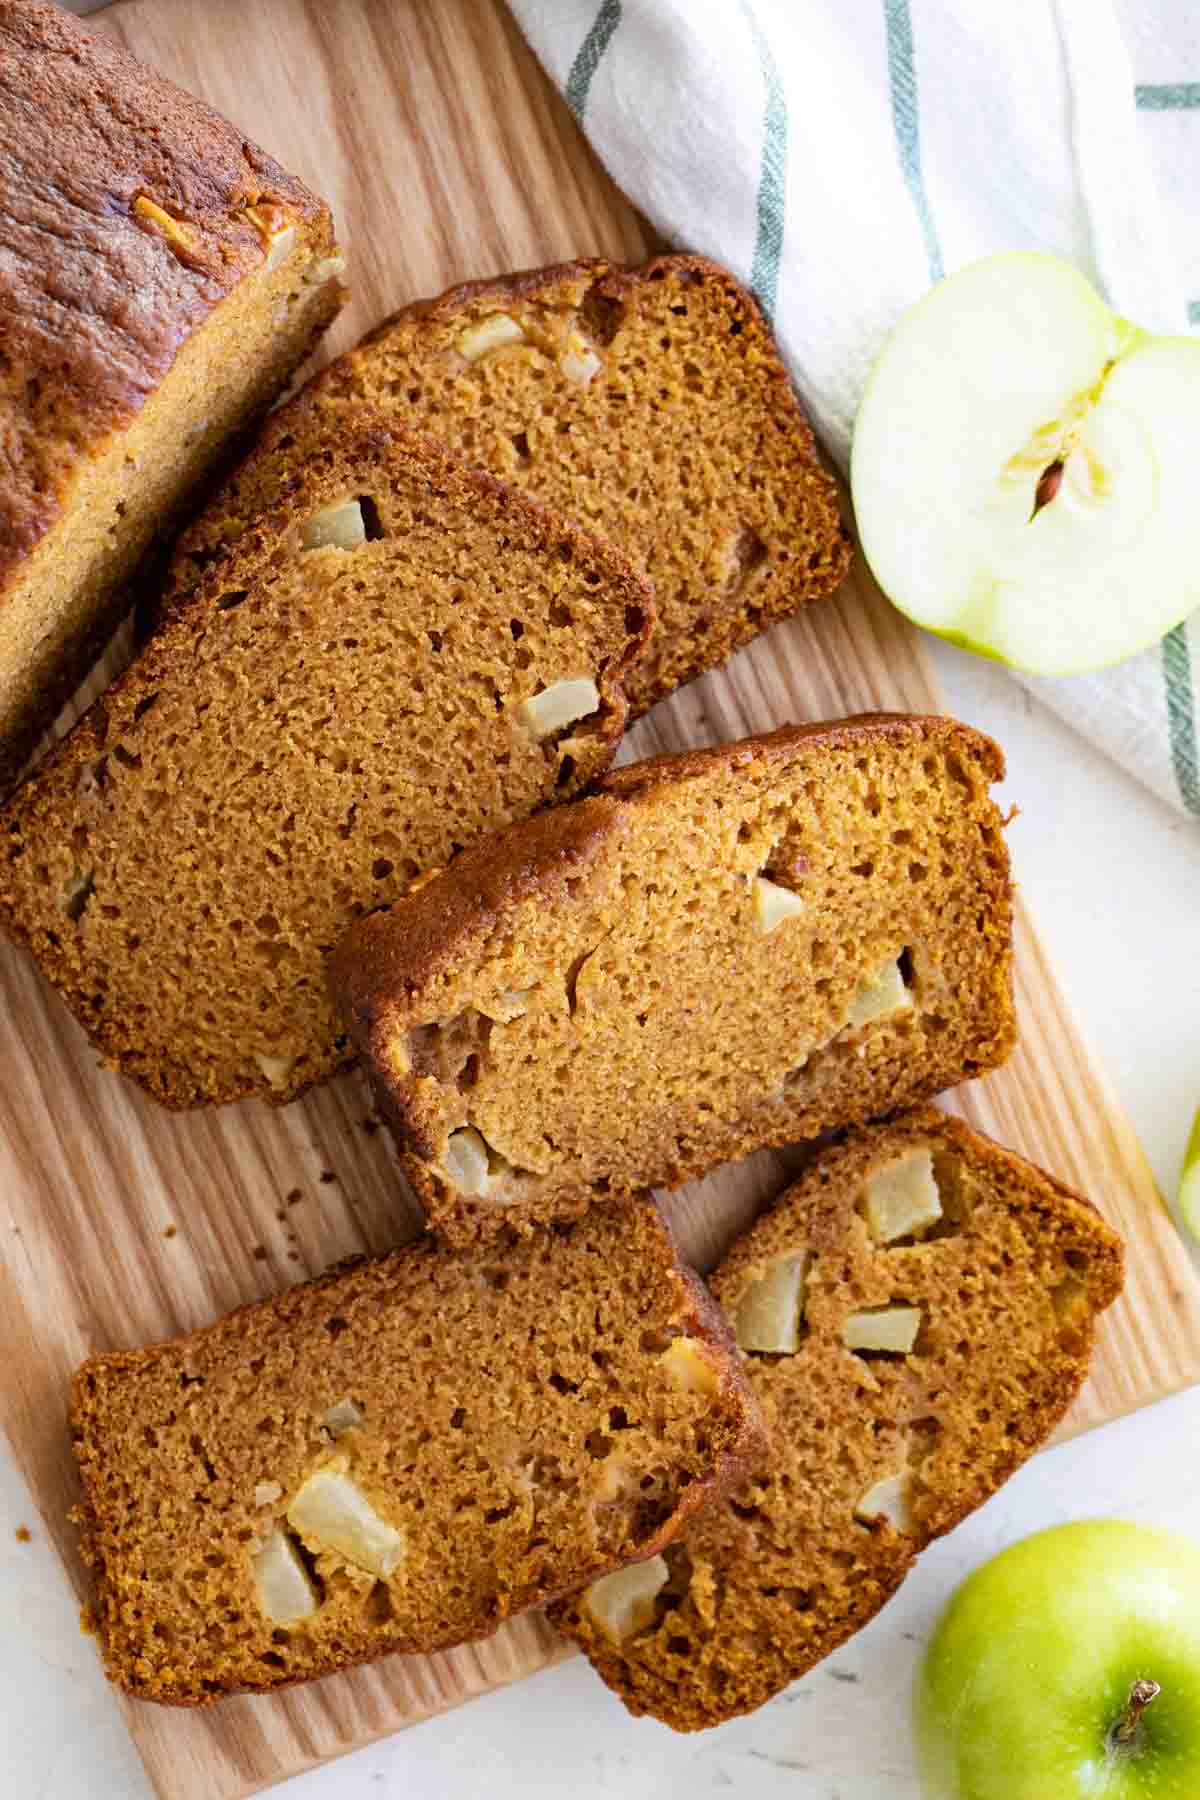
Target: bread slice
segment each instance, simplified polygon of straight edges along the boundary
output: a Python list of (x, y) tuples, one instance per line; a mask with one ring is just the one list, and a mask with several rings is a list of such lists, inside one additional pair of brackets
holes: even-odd
[(342, 304), (341, 269), (328, 207), (245, 138), (239, 129), (46, 0), (0, 0), (0, 96), (5, 154), (0, 161), (0, 334), (4, 347), (0, 413), (0, 787), (7, 787), (129, 602), (126, 584), (153, 541), (167, 532), (196, 483), (211, 470), (232, 436), (271, 404)]
[(355, 917), (395, 897), (421, 872), (493, 828), (580, 788), (608, 763), (626, 718), (621, 680), (649, 630), (650, 592), (619, 554), (413, 436), (363, 417), (291, 460), (278, 425), (225, 493), (230, 541), (131, 667), (0, 814), (0, 920), (31, 950), (108, 1060), (170, 1107), (256, 1095), (283, 1102), (353, 1060), (327, 995), (322, 956)]
[[(316, 379), (311, 397), (319, 408), (385, 408), (415, 428), (435, 433), (455, 451), (619, 545), (648, 574), (655, 591), (659, 626), (628, 688), (633, 714), (726, 657), (768, 624), (839, 585), (851, 554), (834, 482), (824, 470), (766, 322), (752, 297), (726, 271), (698, 256), (665, 256), (633, 270), (595, 259), (471, 283), (402, 310)], [(219, 506), (199, 523), (190, 544), (202, 550), (221, 530)], [(186, 588), (189, 570), (181, 557), (174, 578)]]
[(230, 1692), (277, 1687), (397, 1651), (426, 1651), (485, 1635), (507, 1617), (671, 1541), (696, 1511), (742, 1477), (765, 1450), (760, 1415), (722, 1319), (700, 1281), (682, 1268), (655, 1205), (643, 1198), (477, 1260), (422, 1242), (377, 1260), (345, 1266), (184, 1338), (140, 1351), (93, 1357), (74, 1378), (71, 1427), (84, 1484), (83, 1547), (96, 1576), (95, 1620), (110, 1678), (141, 1698), (195, 1705)]
[(987, 787), (1004, 772), (997, 746), (951, 719), (868, 715), (649, 761), (613, 772), (594, 795), (485, 842), (431, 884), (355, 927), (330, 960), (333, 988), (407, 1150), (406, 1168), (435, 1228), (453, 1243), (577, 1213), (597, 1197), (646, 1185), (671, 1186), (765, 1145), (795, 1142), (931, 1094), (1001, 1061), (1012, 1045), (1010, 888), (1001, 820)]
[(649, 1713), (679, 1730), (700, 1729), (754, 1709), (835, 1649), (886, 1603), (921, 1550), (988, 1498), (1050, 1433), (1086, 1378), (1097, 1314), (1115, 1299), (1123, 1283), (1121, 1242), (1085, 1201), (1028, 1163), (929, 1107), (852, 1134), (817, 1156), (804, 1175), (732, 1249), (710, 1282), (737, 1333), (772, 1436), (769, 1457), (742, 1490), (690, 1525), (684, 1538), (651, 1563), (561, 1602), (550, 1614), (634, 1713)]

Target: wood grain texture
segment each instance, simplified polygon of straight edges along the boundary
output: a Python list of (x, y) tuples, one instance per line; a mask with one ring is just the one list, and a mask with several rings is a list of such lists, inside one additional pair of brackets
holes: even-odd
[[(6, 1250), (0, 1270), (0, 1417), (81, 1597), (87, 1588), (65, 1513), (78, 1494), (63, 1418), (67, 1375), (86, 1353), (183, 1331), (355, 1251), (384, 1249), (413, 1228), (385, 1133), (375, 1129), (362, 1079), (353, 1075), (281, 1113), (257, 1104), (171, 1118), (122, 1081), (99, 1071), (79, 1031), (22, 955), (0, 951), (0, 1173)], [(125, 0), (96, 21), (143, 58), (204, 96), (332, 200), (350, 259), (355, 298), (330, 341), (336, 351), (394, 307), (459, 279), (591, 252), (636, 259), (648, 247), (645, 229), (591, 157), (497, 0), (142, 0)], [(1019, 922), (1017, 993), (1023, 1043), (1007, 1069), (949, 1098), (955, 1109), (1085, 1191), (1131, 1239), (1129, 1293), (1106, 1319), (1094, 1378), (1067, 1425), (1080, 1431), (1200, 1378), (1200, 1287), (1161, 1207), (1137, 1145), (1075, 1035), (1027, 919)], [(538, 1616), (510, 1625), (484, 1644), (429, 1658), (400, 1657), (274, 1697), (230, 1701), (195, 1715), (129, 1702), (128, 1722), (158, 1791), (169, 1800), (230, 1800), (542, 1667), (564, 1651)], [(882, 706), (934, 710), (939, 704), (915, 633), (884, 603), (860, 570), (839, 596), (754, 643), (729, 666), (665, 702), (631, 734), (624, 756), (728, 738), (783, 722)], [(707, 1261), (787, 1175), (788, 1155), (769, 1153), (671, 1197), (670, 1209), (693, 1255)]]

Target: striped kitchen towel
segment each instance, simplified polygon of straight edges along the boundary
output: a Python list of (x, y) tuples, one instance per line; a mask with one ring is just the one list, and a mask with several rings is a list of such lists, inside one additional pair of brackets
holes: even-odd
[[(1200, 333), (1200, 5), (1190, 0), (509, 0), (520, 25), (619, 185), (670, 242), (713, 255), (749, 281), (774, 323), (800, 392), (830, 453), (845, 466), (853, 418), (867, 370), (898, 313), (941, 275), (995, 250), (1039, 248), (1070, 257), (1123, 314), (1154, 330)], [(1197, 699), (1200, 689), (1200, 615), (1115, 671), (1026, 684), (1162, 798), (1200, 818)]]

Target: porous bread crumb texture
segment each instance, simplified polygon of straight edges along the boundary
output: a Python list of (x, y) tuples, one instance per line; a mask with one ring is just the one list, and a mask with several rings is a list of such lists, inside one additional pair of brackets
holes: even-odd
[(703, 258), (670, 255), (631, 270), (595, 259), (470, 284), (401, 311), (316, 379), (311, 398), (319, 410), (369, 405), (438, 435), (455, 451), (619, 545), (647, 573), (655, 590), (658, 624), (645, 659), (631, 677), (632, 714), (721, 661), (771, 622), (839, 585), (851, 555), (834, 482), (823, 468), (770, 332), (754, 300), (727, 272)]
[(197, 482), (213, 468), (232, 436), (271, 403), (309, 352), (344, 299), (328, 207), (218, 115), (52, 5), (36, 0), (0, 0), (0, 103), (9, 155), (0, 168), (0, 328), (6, 350), (0, 372), (0, 439), (6, 446), (0, 505), (0, 785), (11, 784), (38, 731), (48, 724), (130, 601), (126, 586), (154, 539), (167, 533)]
[[(353, 928), (330, 961), (333, 986), (406, 1152), (405, 1167), (437, 1232), (458, 1243), (576, 1213), (607, 1193), (679, 1183), (765, 1145), (795, 1142), (927, 1096), (1003, 1061), (1013, 1042), (1010, 885), (1001, 820), (987, 787), (1003, 770), (992, 742), (949, 719), (870, 715), (840, 723), (802, 727), (616, 770), (594, 795), (488, 841), (427, 887)], [(489, 1148), (487, 1182), (466, 1194), (447, 1179), (458, 1132), (474, 1129)], [(900, 973), (894, 1005), (859, 1024), (850, 1015), (860, 991), (886, 965)], [(754, 884), (764, 878), (800, 896), (804, 904), (764, 932)]]
[[(350, 923), (489, 830), (583, 785), (609, 762), (626, 716), (621, 679), (649, 629), (650, 593), (622, 557), (410, 434), (363, 419), (270, 482), (253, 458), (227, 493), (232, 543), (210, 560), (202, 584), (163, 623), (139, 658), (0, 814), (0, 919), (27, 944), (110, 1063), (175, 1108), (253, 1094), (283, 1102), (352, 1060), (327, 993), (322, 957)], [(549, 683), (588, 672), (600, 686), (597, 712), (541, 739), (521, 720), (520, 706)], [(347, 497), (360, 501), (365, 540), (352, 549), (304, 547), (310, 520)]]
[[(770, 1457), (741, 1491), (703, 1515), (666, 1554), (671, 1576), (644, 1628), (618, 1647), (598, 1629), (581, 1594), (552, 1608), (552, 1622), (582, 1645), (599, 1674), (635, 1714), (649, 1713), (679, 1730), (702, 1729), (759, 1706), (861, 1628), (895, 1591), (921, 1550), (988, 1498), (1050, 1434), (1086, 1378), (1097, 1314), (1115, 1299), (1123, 1282), (1121, 1242), (1089, 1205), (1055, 1180), (930, 1107), (860, 1131), (818, 1156), (802, 1178), (732, 1249), (710, 1284), (731, 1319), (744, 1292), (777, 1258), (801, 1247), (809, 1252), (800, 1347), (793, 1355), (746, 1355), (745, 1365), (763, 1406), (771, 1438)], [(863, 1221), (863, 1189), (874, 1172), (920, 1147), (931, 1151), (944, 1215), (923, 1237), (877, 1246)], [(911, 1354), (856, 1354), (843, 1346), (844, 1321), (856, 1310), (899, 1303), (921, 1309), (921, 1329)], [(897, 1472), (905, 1474), (907, 1526), (855, 1517), (864, 1494)]]
[[(234, 1691), (274, 1688), (397, 1651), (426, 1651), (485, 1635), (507, 1617), (671, 1541), (694, 1511), (740, 1480), (763, 1454), (762, 1420), (722, 1319), (701, 1283), (681, 1267), (653, 1203), (639, 1200), (484, 1256), (462, 1257), (425, 1240), (389, 1256), (338, 1270), (173, 1343), (91, 1359), (74, 1378), (71, 1428), (84, 1483), (83, 1551), (95, 1575), (95, 1623), (110, 1678), (141, 1698), (196, 1705)], [(322, 1468), (346, 1474), (404, 1551), (387, 1578), (306, 1537), (287, 1517), (304, 1482)], [(264, 1614), (252, 1560), (277, 1529), (297, 1557), (316, 1604), (308, 1617), (280, 1626)], [(715, 1376), (708, 1390), (677, 1385), (663, 1352), (680, 1336), (693, 1341)]]

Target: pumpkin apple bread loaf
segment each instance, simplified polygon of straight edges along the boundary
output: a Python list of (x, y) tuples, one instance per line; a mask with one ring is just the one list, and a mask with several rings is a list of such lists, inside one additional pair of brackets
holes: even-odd
[(764, 1454), (761, 1417), (722, 1318), (701, 1282), (682, 1268), (654, 1203), (644, 1198), (474, 1260), (425, 1240), (377, 1260), (349, 1264), (173, 1343), (92, 1358), (74, 1378), (71, 1426), (84, 1484), (83, 1547), (96, 1578), (95, 1618), (109, 1677), (142, 1698), (194, 1705), (234, 1691), (272, 1688), (372, 1659), (388, 1651), (426, 1651), (486, 1635), (506, 1618), (633, 1558), (656, 1552)]
[(6, 786), (129, 602), (124, 588), (148, 547), (172, 525), (185, 498), (241, 427), (271, 404), (338, 310), (344, 297), (329, 208), (221, 117), (46, 0), (0, 0), (0, 105), (5, 150), (0, 162), (0, 784)]
[(487, 840), (424, 888), (354, 926), (329, 962), (334, 990), (406, 1152), (405, 1166), (434, 1227), (452, 1243), (577, 1213), (605, 1193), (676, 1184), (760, 1147), (802, 1140), (936, 1092), (1002, 1061), (1012, 1045), (1010, 888), (1001, 819), (988, 791), (1003, 762), (991, 741), (949, 719), (869, 715), (646, 761), (611, 773), (593, 795)]
[[(322, 956), (356, 916), (396, 896), (419, 874), (493, 828), (578, 789), (608, 764), (626, 718), (622, 681), (650, 626), (650, 592), (619, 554), (411, 434), (359, 417), (294, 460), (253, 457), (226, 492), (232, 536), (186, 604), (164, 621), (138, 659), (0, 813), (0, 921), (31, 950), (108, 1060), (173, 1108), (255, 1094), (283, 1102), (352, 1060), (327, 994)], [(281, 449), (282, 428), (270, 427), (266, 442)]]
[[(632, 270), (594, 259), (472, 283), (403, 309), (315, 379), (311, 398), (320, 409), (382, 408), (415, 428), (438, 435), (455, 451), (620, 546), (648, 574), (655, 591), (658, 623), (644, 659), (628, 684), (632, 714), (720, 661), (767, 625), (839, 585), (850, 554), (834, 482), (823, 467), (762, 313), (753, 299), (726, 271), (698, 256), (666, 256)], [(221, 531), (220, 504), (195, 527), (190, 548), (202, 553)], [(175, 578), (185, 587), (190, 577), (182, 557)]]
[(770, 1453), (743, 1488), (697, 1519), (673, 1547), (554, 1606), (553, 1622), (583, 1646), (597, 1671), (634, 1713), (649, 1713), (680, 1730), (701, 1729), (759, 1706), (858, 1630), (890, 1597), (922, 1549), (989, 1497), (1051, 1432), (1086, 1377), (1097, 1315), (1121, 1291), (1121, 1241), (1085, 1201), (1055, 1180), (930, 1107), (857, 1132), (818, 1154), (799, 1182), (735, 1244), (710, 1282), (737, 1335), (771, 1432)]

